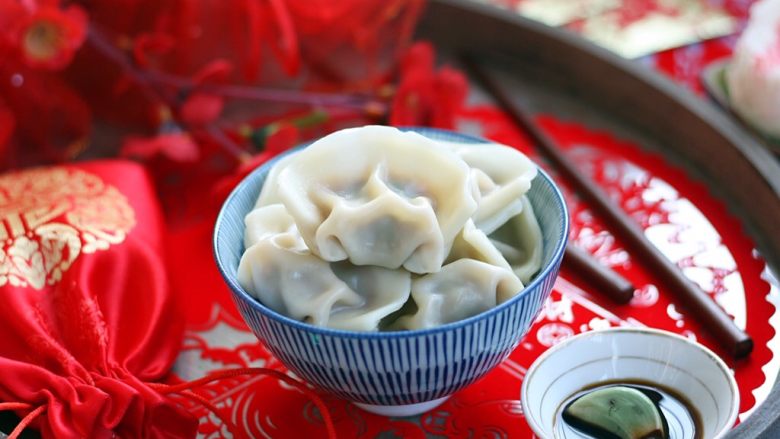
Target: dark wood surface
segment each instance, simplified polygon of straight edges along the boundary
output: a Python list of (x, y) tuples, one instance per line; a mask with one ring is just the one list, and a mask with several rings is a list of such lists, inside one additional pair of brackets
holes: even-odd
[[(518, 99), (533, 109), (576, 120), (595, 128), (604, 128), (662, 154), (671, 162), (686, 169), (695, 179), (702, 180), (740, 219), (761, 253), (773, 268), (780, 267), (780, 233), (774, 232), (780, 220), (780, 166), (774, 155), (764, 149), (736, 123), (716, 107), (640, 64), (620, 58), (566, 31), (548, 27), (496, 8), (467, 0), (433, 0), (429, 4), (420, 27), (419, 36), (432, 41), (445, 53), (455, 54), (462, 51), (477, 52), (492, 60), (491, 66), (517, 90)], [(732, 431), (729, 438), (780, 437), (780, 389), (776, 385), (769, 398), (747, 421)]]

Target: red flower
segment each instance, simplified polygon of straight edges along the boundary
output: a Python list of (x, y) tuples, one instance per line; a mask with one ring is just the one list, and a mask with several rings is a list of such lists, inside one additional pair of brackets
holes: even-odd
[(138, 66), (145, 68), (150, 66), (150, 55), (162, 55), (167, 53), (173, 48), (175, 41), (169, 36), (162, 33), (146, 33), (136, 37), (132, 47), (133, 58)]
[(442, 128), (453, 128), (455, 124), (455, 116), (464, 103), (468, 92), (468, 84), (466, 78), (461, 72), (449, 67), (444, 67), (435, 72), (434, 63), (434, 50), (430, 43), (423, 42), (412, 45), (400, 61), (400, 81), (392, 103), (390, 118), (390, 124), (398, 126), (430, 126)]
[(166, 157), (173, 161), (180, 162), (193, 162), (198, 159), (199, 153), (197, 145), (188, 133), (181, 131), (176, 131), (159, 134), (157, 136), (145, 138), (132, 136), (127, 138), (122, 146), (120, 155), (127, 157), (135, 157), (147, 159), (157, 155), (161, 155)]
[(216, 204), (221, 204), (222, 202), (237, 185), (252, 171), (267, 161), (271, 159), (274, 155), (268, 151), (264, 151), (251, 157), (242, 163), (231, 173), (223, 177), (216, 181), (211, 189), (211, 193), (208, 199), (213, 200), (218, 200)]
[(224, 106), (224, 99), (218, 96), (205, 93), (194, 93), (187, 98), (181, 106), (179, 113), (181, 120), (188, 125), (201, 126), (215, 121), (220, 115)]
[(47, 5), (37, 9), (22, 22), (16, 36), (18, 47), (24, 60), (29, 66), (54, 70), (62, 69), (70, 63), (76, 51), (80, 48), (86, 37), (87, 16), (79, 6), (70, 6), (65, 9), (60, 9), (55, 6)]
[[(239, 182), (245, 178), (249, 173), (270, 159), (298, 144), (301, 140), (301, 131), (293, 122), (271, 122), (262, 129), (256, 129), (253, 139), (257, 147), (261, 147), (262, 151), (241, 162), (236, 169), (216, 182), (212, 189), (212, 199), (217, 200), (221, 203)], [(260, 136), (259, 140), (255, 136)], [(258, 145), (259, 141), (263, 145)]]
[(401, 74), (409, 76), (416, 73), (428, 73), (434, 71), (435, 51), (431, 43), (424, 41), (412, 44), (402, 56), (399, 63)]
[[(182, 121), (189, 125), (198, 126), (203, 126), (216, 120), (220, 115), (224, 107), (225, 101), (222, 97), (207, 93), (195, 91), (188, 96), (182, 104), (179, 110), (179, 115)], [(233, 70), (233, 65), (229, 61), (219, 58), (208, 63), (194, 74), (192, 79), (194, 84), (198, 85), (225, 82)]]
[(197, 84), (225, 82), (234, 69), (233, 64), (227, 60), (220, 57), (209, 62), (198, 70), (193, 76), (193, 82)]
[(443, 66), (436, 74), (434, 80), (434, 87), (436, 100), (433, 104), (434, 108), (431, 115), (430, 125), (435, 127), (448, 128), (454, 128), (455, 124), (455, 117), (457, 113), (463, 106), (468, 95), (468, 83), (464, 74), (456, 69), (447, 66)]
[(296, 145), (300, 140), (300, 131), (294, 124), (282, 124), (277, 130), (269, 135), (265, 142), (264, 151), (274, 156)]

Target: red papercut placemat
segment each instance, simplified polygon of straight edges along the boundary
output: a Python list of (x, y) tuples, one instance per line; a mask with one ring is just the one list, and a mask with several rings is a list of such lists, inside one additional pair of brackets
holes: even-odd
[[(686, 174), (632, 144), (602, 132), (595, 132), (579, 125), (542, 117), (539, 121), (614, 198), (645, 227), (647, 236), (733, 315), (753, 336), (757, 347), (748, 359), (731, 363), (741, 390), (742, 418), (764, 400), (778, 372), (775, 303), (779, 294), (767, 281), (765, 265), (742, 230), (739, 222), (699, 183), (690, 180)], [(591, 290), (573, 274), (563, 271), (537, 323), (511, 357), (480, 381), (458, 393), (441, 406), (415, 419), (392, 419), (366, 413), (346, 401), (324, 396), (341, 437), (374, 437), (383, 431), (410, 438), (434, 435), (525, 437), (533, 436), (522, 417), (520, 386), (526, 369), (546, 348), (576, 333), (610, 326), (643, 325), (666, 329), (694, 338), (717, 351), (717, 347), (695, 322), (675, 307), (662, 287), (656, 287), (652, 274), (633, 262), (618, 240), (611, 236), (567, 188), (563, 188), (572, 214), (572, 238), (638, 285), (640, 292), (631, 304), (617, 307)], [(187, 294), (188, 334), (171, 378), (189, 380), (201, 377), (209, 371), (227, 367), (266, 367), (286, 369), (257, 342), (237, 313), (211, 259), (210, 242), (211, 222), (172, 232), (173, 260), (189, 264), (189, 270), (174, 270), (174, 287)], [(248, 437), (310, 437), (323, 434), (322, 420), (310, 401), (300, 392), (269, 377), (228, 379), (205, 387), (205, 393), (224, 415), (246, 431)], [(529, 152), (527, 141), (496, 108), (490, 106), (471, 107), (460, 116), (464, 125), (484, 136)], [(195, 405), (190, 408), (201, 415), (201, 437), (221, 437), (228, 434), (216, 416)], [(175, 272), (198, 275), (176, 276)]]

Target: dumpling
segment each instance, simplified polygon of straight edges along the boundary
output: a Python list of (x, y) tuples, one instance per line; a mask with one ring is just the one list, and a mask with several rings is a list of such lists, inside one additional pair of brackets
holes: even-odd
[(504, 145), (493, 143), (463, 143), (439, 141), (439, 143), (459, 155), (468, 165), (471, 169), (472, 177), (478, 186), (480, 194), (479, 206), (473, 215), (474, 222), (478, 228), (488, 234), (492, 233), (511, 218), (520, 213), (522, 209), (521, 197), (530, 189), (532, 181), (538, 173), (537, 167), (527, 156), (512, 148)]
[(292, 248), (285, 245), (291, 242), (278, 239), (265, 239), (248, 248), (240, 260), (238, 272), (239, 283), (263, 304), (276, 311), (291, 318), (320, 326), (327, 326), (332, 312), (341, 309), (360, 306), (364, 302), (360, 295), (353, 291), (332, 272), (328, 263), (304, 250)]
[(278, 193), (278, 189), (279, 185), (278, 176), (280, 172), (295, 156), (298, 152), (294, 152), (282, 158), (277, 162), (273, 166), (266, 177), (265, 181), (255, 206), (256, 207), (266, 206), (271, 204), (282, 203)]
[(455, 152), (472, 168), (472, 176), (480, 189), (480, 199), (478, 208), (473, 217), (476, 227), (489, 236), (492, 243), (509, 263), (517, 276), (525, 285), (541, 268), (543, 247), (541, 230), (531, 204), (525, 195), (530, 188), (532, 181), (538, 173), (538, 168), (527, 156), (508, 146), (492, 143), (469, 144), (439, 141), (438, 143)]
[(447, 259), (447, 263), (439, 272), (425, 275), (413, 280), (411, 295), (416, 309), (412, 314), (399, 317), (392, 327), (398, 329), (420, 329), (429, 328), (463, 319), (477, 314), (504, 302), (518, 293), (525, 287), (513, 272), (508, 262), (486, 235), (469, 220), (456, 238)]
[(477, 228), (472, 220), (469, 220), (456, 238), (445, 263), (450, 263), (460, 259), (472, 259), (476, 260), (507, 269), (511, 269), (510, 265), (504, 256), (486, 234)]
[(393, 270), (380, 267), (368, 266), (356, 266), (348, 262), (344, 261), (330, 264), (334, 274), (351, 289), (357, 292), (364, 300), (361, 306), (344, 308), (333, 313), (327, 326), (338, 329), (372, 331), (378, 329), (381, 321), (391, 314), (399, 310), (409, 300), (411, 287), (411, 274), (404, 270)]
[(411, 276), (408, 272), (377, 267), (359, 267), (345, 262), (334, 264), (328, 263), (310, 252), (301, 237), (291, 217), (280, 204), (257, 208), (246, 217), (245, 241), (250, 245), (240, 259), (238, 271), (238, 282), (251, 294), (266, 306), (289, 317), (315, 325), (340, 329), (370, 331), (377, 330), (382, 319), (401, 308), (410, 296)]
[(393, 269), (402, 267), (413, 273), (438, 272), (456, 235), (476, 210), (479, 194), (468, 167), (455, 153), (416, 133), (400, 131), (390, 127), (370, 126), (339, 131), (321, 139), (294, 156), (279, 172), (276, 188), (279, 198), (295, 221), (306, 244), (313, 253), (330, 262), (347, 260), (357, 265), (373, 265)]
[(371, 126), (336, 132), (277, 162), (269, 173), (253, 211), (245, 217), (245, 250), (238, 267), (238, 280), (245, 289), (265, 305), (286, 316), (318, 326), (348, 330), (365, 331), (429, 328), (474, 316), (508, 300), (520, 292), (541, 266), (543, 235), (526, 194), (538, 172), (536, 166), (520, 152), (498, 144), (467, 144), (432, 141), (418, 134), (387, 127)]
[(511, 270), (472, 259), (463, 258), (446, 265), (438, 272), (423, 276), (412, 281), (411, 295), (417, 310), (413, 314), (401, 316), (393, 325), (393, 329), (423, 329), (430, 328), (464, 319), (488, 310), (516, 295), (524, 286)]
[(522, 200), (522, 212), (513, 218), (489, 236), (492, 242), (511, 266), (515, 273), (522, 282), (527, 284), (540, 269), (542, 264), (543, 239), (541, 230), (530, 201), (524, 196)]
[(273, 204), (259, 208), (254, 208), (245, 218), (245, 227), (244, 242), (246, 250), (262, 240), (276, 236), (280, 237), (276, 239), (285, 239), (291, 241), (285, 247), (307, 250), (305, 244), (301, 238), (292, 219), (282, 204)]

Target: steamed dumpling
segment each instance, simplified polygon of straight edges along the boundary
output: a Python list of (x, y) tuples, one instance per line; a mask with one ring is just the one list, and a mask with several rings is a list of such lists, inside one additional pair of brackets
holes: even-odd
[(278, 175), (295, 156), (298, 153), (292, 153), (278, 160), (271, 169), (266, 177), (264, 184), (255, 206), (256, 208), (273, 204), (281, 203), (278, 189), (279, 185)]
[(252, 295), (269, 308), (294, 319), (320, 326), (342, 329), (369, 331), (378, 329), (379, 323), (383, 318), (401, 308), (410, 295), (411, 276), (408, 272), (370, 266), (360, 267), (347, 263), (331, 264), (312, 254), (305, 245), (291, 217), (280, 204), (256, 208), (246, 219), (245, 241), (251, 245), (242, 256), (238, 270), (238, 282)]
[(357, 265), (373, 265), (393, 269), (402, 267), (413, 273), (431, 273), (439, 270), (456, 235), (476, 210), (479, 194), (467, 165), (455, 153), (416, 133), (403, 132), (391, 127), (370, 126), (343, 130), (324, 137), (290, 159), (278, 174), (276, 189), (279, 197), (296, 223), (310, 251), (329, 262), (347, 260)]
[(480, 199), (478, 207), (473, 216), (474, 222), (478, 228), (488, 234), (492, 233), (511, 218), (520, 213), (522, 209), (521, 197), (530, 189), (532, 180), (537, 176), (537, 167), (527, 156), (512, 148), (504, 145), (493, 143), (460, 143), (439, 141), (438, 143), (453, 151), (463, 159), (471, 169), (472, 177), (477, 185), (480, 193)]
[(315, 325), (347, 330), (424, 329), (468, 318), (498, 305), (518, 294), (540, 269), (542, 257), (542, 233), (526, 195), (537, 172), (536, 166), (520, 152), (502, 145), (435, 142), (417, 134), (386, 127), (372, 126), (338, 131), (281, 160), (270, 170), (254, 210), (245, 217), (245, 252), (240, 261), (238, 279), (242, 286), (262, 303), (280, 313)]
[(265, 239), (276, 237), (290, 241), (285, 247), (299, 249), (303, 251), (307, 250), (306, 246), (297, 230), (295, 224), (283, 205), (279, 204), (275, 204), (252, 210), (245, 218), (245, 225), (244, 244), (246, 249)]
[(423, 329), (430, 328), (464, 319), (488, 310), (516, 295), (524, 286), (511, 270), (472, 259), (460, 259), (446, 265), (438, 272), (423, 276), (413, 281), (411, 296), (417, 309), (413, 314), (399, 317), (393, 327), (399, 329)]
[(345, 261), (330, 264), (334, 274), (352, 290), (357, 292), (364, 300), (361, 306), (351, 307), (339, 310), (331, 315), (328, 326), (333, 328), (349, 330), (377, 330), (381, 321), (391, 314), (399, 310), (409, 299), (411, 287), (411, 274), (403, 270), (393, 270), (380, 267), (368, 266), (357, 266)]
[(524, 287), (523, 283), (512, 270), (509, 263), (484, 232), (476, 228), (470, 219), (456, 238), (446, 264), (439, 272), (419, 277), (412, 282), (411, 296), (417, 310), (409, 315), (400, 317), (392, 327), (400, 329), (424, 329), (459, 320), (475, 315), (502, 303), (520, 292)]
[(238, 281), (248, 292), (270, 308), (289, 317), (319, 326), (327, 326), (332, 312), (341, 309), (360, 306), (364, 301), (359, 294), (352, 290), (333, 273), (328, 263), (305, 250), (288, 247), (289, 242), (277, 238), (263, 240), (250, 247), (241, 258), (238, 271)]
[(456, 238), (446, 262), (450, 263), (460, 259), (472, 259), (487, 263), (492, 265), (511, 270), (510, 264), (487, 235), (476, 227), (473, 221), (469, 220)]
[(522, 212), (513, 218), (489, 236), (492, 242), (508, 262), (519, 279), (526, 283), (540, 270), (542, 263), (543, 240), (541, 230), (534, 212), (533, 207), (527, 197), (522, 196)]

